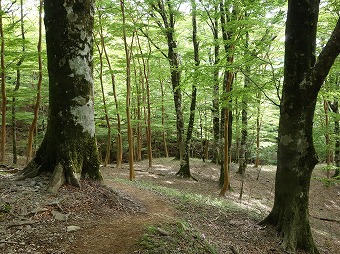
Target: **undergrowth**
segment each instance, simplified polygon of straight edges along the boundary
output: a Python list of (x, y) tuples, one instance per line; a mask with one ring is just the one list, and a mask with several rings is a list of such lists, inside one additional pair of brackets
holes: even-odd
[(213, 254), (217, 253), (216, 248), (205, 239), (205, 235), (200, 233), (196, 230), (188, 223), (184, 221), (179, 221), (175, 223), (165, 223), (158, 225), (150, 226), (145, 234), (144, 234), (139, 243), (140, 248), (139, 253), (162, 254), (180, 253), (183, 254)]
[(236, 203), (232, 201), (219, 197), (214, 197), (183, 191), (173, 188), (157, 185), (151, 182), (141, 180), (133, 182), (126, 179), (118, 178), (117, 178), (111, 180), (121, 182), (127, 184), (137, 186), (141, 188), (149, 190), (160, 194), (166, 196), (171, 199), (177, 204), (177, 208), (181, 209), (182, 205), (190, 203), (191, 205), (198, 206), (209, 206), (222, 211), (223, 212), (240, 212), (248, 215), (254, 219), (258, 220), (261, 219), (261, 215), (251, 210), (247, 210), (241, 207)]

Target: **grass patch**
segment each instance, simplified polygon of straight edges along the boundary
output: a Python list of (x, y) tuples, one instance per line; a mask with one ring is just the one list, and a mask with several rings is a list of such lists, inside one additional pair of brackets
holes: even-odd
[(204, 235), (196, 230), (189, 224), (186, 222), (180, 221), (175, 223), (164, 223), (159, 225), (151, 226), (147, 229), (147, 231), (140, 240), (139, 245), (140, 249), (139, 253), (162, 254), (174, 253), (193, 254), (213, 254), (217, 253), (216, 248), (206, 240)]
[(215, 208), (220, 210), (223, 212), (240, 212), (248, 214), (255, 219), (259, 219), (260, 214), (256, 213), (256, 211), (248, 210), (245, 209), (234, 202), (220, 197), (213, 197), (195, 193), (182, 191), (177, 189), (154, 184), (154, 183), (146, 181), (130, 181), (126, 179), (120, 178), (114, 178), (113, 181), (121, 182), (127, 184), (145, 189), (158, 193), (167, 197), (173, 199), (177, 202), (179, 210), (182, 210), (182, 206), (186, 206), (188, 204), (195, 206), (207, 206)]

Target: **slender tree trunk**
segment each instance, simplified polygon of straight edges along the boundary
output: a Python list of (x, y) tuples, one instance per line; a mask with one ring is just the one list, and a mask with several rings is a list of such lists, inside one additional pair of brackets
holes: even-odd
[(191, 100), (190, 109), (190, 113), (185, 144), (185, 149), (184, 154), (183, 163), (181, 163), (179, 172), (176, 174), (185, 177), (192, 177), (190, 171), (190, 147), (192, 136), (194, 122), (195, 116), (196, 105), (197, 95), (197, 88), (196, 84), (197, 80), (197, 69), (200, 63), (199, 56), (199, 44), (197, 38), (197, 26), (196, 17), (197, 15), (196, 4), (195, 0), (191, 0), (192, 10), (192, 23), (193, 33), (192, 35), (194, 52), (195, 70), (194, 78), (192, 86)]
[[(177, 140), (179, 160), (181, 165), (184, 163), (185, 144), (184, 139), (184, 121), (182, 105), (182, 93), (180, 85), (181, 78), (180, 61), (180, 56), (177, 51), (177, 43), (174, 35), (175, 31), (175, 17), (176, 11), (174, 8), (172, 1), (168, 1), (158, 0), (158, 1), (151, 3), (151, 7), (161, 16), (163, 22), (157, 22), (159, 28), (163, 31), (167, 41), (168, 51), (167, 55), (162, 52), (162, 53), (167, 59), (169, 63), (173, 97), (175, 107), (176, 117), (176, 122)], [(186, 177), (190, 177), (190, 172), (187, 171), (180, 174)]]
[(123, 148), (122, 144), (121, 125), (121, 120), (120, 116), (118, 99), (115, 82), (115, 78), (108, 53), (107, 54), (105, 39), (103, 33), (103, 31), (100, 31), (100, 35), (102, 43), (103, 49), (108, 66), (110, 73), (113, 93), (117, 120), (117, 132), (116, 143), (117, 147), (116, 158), (116, 164), (117, 168), (121, 168), (122, 160)]
[[(150, 73), (149, 66), (149, 60), (144, 58), (143, 53), (143, 52), (139, 39), (138, 35), (137, 38), (138, 46), (141, 56), (142, 56), (143, 70), (146, 88), (146, 103), (147, 107), (146, 122), (147, 145), (148, 156), (149, 168), (153, 167), (152, 166), (152, 149), (151, 122), (151, 108), (150, 95), (149, 74)], [(149, 56), (151, 52), (150, 46), (149, 44)]]
[[(248, 126), (248, 117), (247, 110), (248, 112), (247, 103), (247, 99), (249, 98), (245, 98), (245, 94), (247, 93), (247, 89), (250, 82), (248, 75), (249, 75), (250, 71), (250, 66), (246, 66), (246, 74), (247, 74), (244, 78), (244, 94), (242, 98), (242, 108), (241, 115), (242, 113), (241, 136), (240, 152), (239, 157), (239, 166), (238, 173), (244, 176), (247, 165), (248, 158), (247, 145), (247, 138), (248, 134), (247, 130)], [(249, 38), (249, 34), (247, 31), (246, 36), (246, 49), (248, 48)]]
[(258, 169), (260, 157), (260, 140), (261, 122), (261, 92), (258, 92), (257, 95), (257, 107), (256, 124), (256, 156), (255, 163), (254, 167)]
[[(141, 67), (139, 67), (139, 82), (136, 82), (136, 87), (137, 93), (136, 98), (137, 96), (137, 131), (136, 135), (137, 143), (136, 148), (137, 152), (137, 156), (136, 157), (137, 161), (141, 161), (142, 159), (142, 128), (141, 124), (142, 120), (142, 108), (145, 113), (145, 106), (141, 106), (144, 105), (145, 101), (144, 100), (145, 96), (144, 95), (144, 79), (142, 73)], [(136, 67), (134, 67), (135, 71), (135, 76), (137, 76), (137, 72)], [(139, 66), (140, 64), (138, 60)]]
[[(229, 123), (230, 111), (228, 106), (223, 110), (225, 110), (224, 133), (224, 150), (223, 163), (221, 163), (221, 171), (223, 168), (223, 182), (221, 190), (219, 195), (224, 197), (230, 186), (229, 165), (229, 155), (230, 151), (229, 150), (230, 146), (229, 145), (231, 141), (230, 139), (229, 130), (230, 126)], [(226, 82), (225, 95), (227, 102), (228, 94), (230, 92), (231, 86), (233, 82), (233, 73), (229, 72), (226, 72), (226, 78), (225, 76)]]
[(27, 164), (32, 158), (32, 148), (34, 133), (37, 126), (41, 96), (42, 74), (42, 61), (41, 54), (42, 46), (41, 48), (42, 42), (42, 20), (43, 0), (40, 0), (39, 11), (39, 18), (38, 47), (38, 61), (39, 69), (38, 78), (37, 91), (37, 95), (35, 104), (34, 109), (34, 117), (29, 130), (28, 139), (27, 153), (26, 162)]
[(316, 31), (318, 22), (319, 0), (305, 1), (297, 1), (289, 0), (286, 26), (285, 47), (284, 80), (280, 113), (278, 140), (278, 161), (275, 184), (275, 192), (274, 205), (271, 212), (262, 222), (274, 225), (283, 236), (282, 246), (285, 251), (294, 253), (296, 249), (302, 249), (310, 253), (319, 253), (314, 243), (309, 222), (309, 191), (312, 172), (318, 160), (313, 143), (313, 120), (316, 102), (318, 93), (330, 69), (340, 52), (340, 18), (335, 29), (326, 45), (321, 52), (316, 62), (315, 57)]
[(326, 161), (327, 167), (326, 172), (328, 180), (330, 177), (331, 156), (330, 138), (329, 127), (329, 108), (327, 100), (324, 100), (323, 107), (324, 105), (325, 121), (325, 127), (326, 131), (325, 135), (326, 151)]
[[(105, 155), (104, 164), (105, 168), (110, 162), (111, 146), (111, 126), (108, 113), (104, 88), (103, 79), (103, 54), (104, 42), (102, 37), (101, 36), (100, 47), (97, 43), (98, 54), (99, 52), (100, 70), (99, 77), (101, 89), (103, 106), (105, 118), (106, 123), (108, 131), (107, 136), (106, 152)], [(100, 28), (100, 30), (102, 30), (101, 17), (99, 20)]]
[(214, 163), (220, 163), (221, 159), (220, 142), (220, 113), (219, 115), (220, 109), (220, 91), (219, 68), (219, 58), (220, 58), (219, 54), (220, 50), (219, 39), (219, 28), (218, 15), (216, 15), (218, 11), (218, 7), (216, 4), (215, 9), (215, 17), (212, 25), (214, 41), (214, 68), (213, 79), (214, 77), (213, 94), (212, 110), (213, 120), (213, 159)]
[(164, 149), (165, 157), (168, 158), (169, 156), (167, 145), (166, 137), (165, 124), (165, 110), (164, 99), (165, 95), (163, 82), (160, 78), (161, 95), (161, 100), (162, 106), (161, 104), (162, 112), (162, 129), (163, 127), (162, 136)]
[[(334, 160), (336, 168), (333, 176), (332, 177), (334, 178), (339, 177), (340, 173), (340, 126), (339, 122), (340, 122), (338, 118), (335, 118), (334, 123), (335, 144)], [(339, 103), (336, 99), (333, 103), (330, 103), (330, 107), (332, 111), (338, 115), (339, 113)]]
[[(149, 61), (146, 62), (148, 63), (143, 63), (144, 69), (144, 73), (146, 81), (146, 85), (147, 105), (147, 140), (148, 156), (149, 168), (153, 167), (152, 166), (153, 155), (152, 152), (152, 140), (151, 121), (151, 107), (150, 90), (150, 86), (148, 78), (150, 72), (149, 67)], [(146, 69), (147, 67), (147, 71)]]
[[(247, 102), (245, 98), (243, 98), (242, 101), (242, 120), (241, 135), (241, 139), (239, 157), (239, 164), (238, 173), (244, 176), (247, 165), (248, 158), (247, 153), (248, 155), (247, 148), (247, 134), (248, 136), (247, 128), (248, 124), (247, 107)], [(247, 86), (245, 83), (244, 87), (247, 88)]]
[(126, 34), (125, 11), (125, 5), (124, 0), (120, 0), (121, 9), (123, 20), (122, 18), (123, 26), (123, 36), (125, 52), (126, 60), (126, 84), (127, 88), (126, 101), (126, 111), (128, 130), (128, 136), (129, 152), (128, 150), (129, 158), (129, 173), (130, 171), (129, 177), (130, 181), (135, 179), (134, 160), (133, 136), (133, 134), (131, 120), (130, 107), (131, 101), (130, 96), (131, 98), (131, 60), (132, 50), (129, 50), (128, 47)]
[(16, 74), (16, 84), (14, 90), (14, 94), (12, 100), (12, 144), (13, 164), (17, 164), (17, 138), (16, 133), (17, 135), (16, 120), (16, 92), (19, 88), (21, 83), (21, 72), (20, 68), (24, 60), (24, 55), (26, 47), (25, 44), (25, 36), (24, 21), (23, 4), (23, 0), (20, 0), (20, 25), (21, 29), (22, 49), (22, 54), (19, 60), (16, 65), (17, 69)]
[[(76, 186), (80, 186), (78, 175), (82, 178), (97, 180), (102, 180), (99, 168), (99, 158), (95, 135), (93, 83), (93, 35), (94, 0), (77, 0), (71, 3), (51, 0), (44, 0), (45, 14), (46, 38), (49, 79), (49, 120), (45, 136), (35, 156), (21, 173), (21, 178), (33, 177), (43, 172), (53, 172), (49, 191), (55, 193), (65, 182)], [(83, 48), (78, 47), (83, 44)]]
[[(221, 196), (225, 194), (228, 189), (230, 184), (229, 169), (229, 162), (231, 161), (230, 154), (230, 150), (232, 138), (232, 113), (229, 107), (231, 106), (227, 106), (221, 110), (224, 111), (224, 121), (228, 121), (221, 123), (224, 125), (222, 138), (224, 136), (224, 143), (222, 146), (224, 151), (223, 162), (221, 162), (220, 178), (219, 182), (222, 187), (220, 194)], [(227, 30), (227, 21), (231, 20), (231, 16), (236, 14), (232, 10), (232, 14), (228, 13), (229, 12), (226, 8), (223, 1), (221, 1), (220, 6), (221, 18), (221, 26), (225, 52), (227, 56), (227, 60), (228, 64), (232, 64), (234, 60), (233, 53), (234, 55), (234, 45), (227, 42), (231, 39), (233, 34), (233, 30)], [(224, 86), (224, 99), (226, 103), (231, 103), (231, 98), (229, 98), (229, 94), (231, 90), (234, 79), (234, 73), (230, 71), (226, 68), (224, 72), (223, 86)]]
[(6, 82), (5, 61), (5, 43), (4, 39), (3, 22), (3, 13), (2, 4), (1, 0), (0, 1), (0, 36), (1, 44), (0, 48), (1, 60), (1, 97), (2, 101), (1, 108), (2, 117), (1, 134), (1, 145), (0, 162), (4, 162), (5, 161), (6, 139), (6, 107), (7, 103), (6, 88)]

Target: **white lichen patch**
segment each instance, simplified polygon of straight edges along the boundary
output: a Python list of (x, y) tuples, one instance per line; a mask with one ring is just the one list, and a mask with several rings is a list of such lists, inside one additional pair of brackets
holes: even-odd
[(73, 101), (77, 103), (78, 105), (82, 106), (86, 104), (87, 102), (85, 98), (81, 96), (76, 96), (78, 97), (73, 98)]
[(92, 73), (89, 63), (85, 57), (77, 56), (74, 58), (69, 60), (69, 64), (70, 68), (75, 75), (82, 76), (84, 77), (84, 79), (93, 84)]
[[(91, 99), (88, 101), (83, 105), (78, 105), (73, 107), (72, 106), (70, 111), (73, 116), (73, 119), (76, 125), (78, 124), (83, 128), (83, 132), (85, 132), (89, 133), (92, 138), (95, 134), (95, 130), (94, 113), (94, 107), (93, 100)], [(77, 101), (77, 102), (81, 100), (81, 103), (83, 103), (82, 99), (79, 98), (79, 96), (73, 99), (73, 100)]]
[(289, 145), (292, 141), (293, 143), (293, 138), (292, 140), (291, 135), (285, 135), (281, 136), (280, 142), (285, 146)]
[(84, 48), (83, 50), (79, 51), (80, 54), (84, 56), (86, 56), (90, 54), (90, 51), (91, 49), (87, 43), (85, 43)]
[(65, 3), (63, 5), (67, 13), (67, 17), (69, 21), (74, 22), (78, 19), (78, 15), (73, 12), (73, 10), (72, 6), (67, 5), (65, 1)]
[(61, 67), (65, 65), (66, 61), (65, 57), (64, 59), (63, 57), (59, 62), (59, 67)]
[(83, 42), (86, 38), (86, 32), (83, 30), (81, 30), (80, 34), (80, 38)]

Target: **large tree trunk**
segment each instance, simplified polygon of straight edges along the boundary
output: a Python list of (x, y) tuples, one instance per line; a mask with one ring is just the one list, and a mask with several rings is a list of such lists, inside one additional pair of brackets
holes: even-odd
[(93, 28), (94, 0), (57, 1), (51, 0), (45, 0), (45, 22), (49, 80), (49, 114), (47, 131), (35, 157), (22, 172), (22, 177), (33, 177), (43, 172), (53, 172), (52, 179), (49, 191), (55, 193), (62, 184), (68, 183), (79, 187), (78, 174), (82, 177), (97, 180), (102, 179), (99, 169), (99, 159), (95, 135), (93, 85), (92, 69), (93, 43), (92, 32)]
[(284, 81), (280, 114), (278, 141), (278, 162), (275, 185), (275, 198), (272, 210), (262, 223), (268, 223), (276, 226), (283, 237), (282, 245), (285, 251), (293, 252), (297, 249), (302, 249), (312, 253), (318, 253), (312, 237), (309, 221), (309, 214), (308, 209), (310, 180), (314, 167), (318, 161), (313, 144), (312, 132), (313, 128), (313, 119), (317, 96), (321, 86), (340, 50), (340, 25), (339, 21), (329, 41), (315, 62), (316, 31), (319, 6), (319, 0), (307, 1), (297, 1), (289, 0), (286, 29)]

